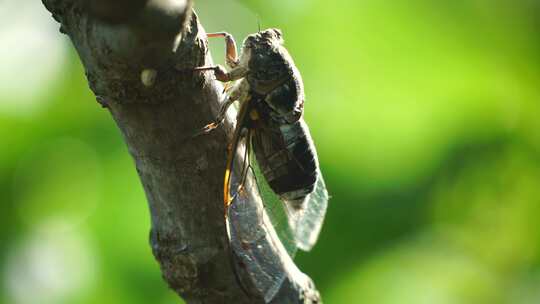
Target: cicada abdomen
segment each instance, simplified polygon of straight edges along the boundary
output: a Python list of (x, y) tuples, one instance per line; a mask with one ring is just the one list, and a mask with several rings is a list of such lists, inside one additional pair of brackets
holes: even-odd
[(293, 123), (269, 125), (262, 120), (253, 136), (253, 149), (259, 165), (263, 174), (269, 185), (275, 193), (287, 203), (297, 209), (303, 207), (305, 197), (313, 191), (316, 183), (318, 171), (318, 165), (314, 147), (312, 142), (306, 125), (302, 119), (300, 119)]

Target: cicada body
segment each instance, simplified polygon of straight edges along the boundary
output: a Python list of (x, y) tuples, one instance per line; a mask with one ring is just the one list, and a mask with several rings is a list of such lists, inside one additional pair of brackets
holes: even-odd
[(314, 146), (307, 127), (303, 120), (304, 90), (301, 77), (291, 57), (282, 44), (281, 32), (275, 28), (249, 36), (244, 43), (245, 47), (251, 51), (248, 63), (249, 71), (246, 77), (250, 89), (249, 94), (252, 100), (253, 108), (250, 118), (255, 121), (251, 124), (255, 127), (253, 142), (253, 148), (259, 165), (265, 178), (272, 189), (285, 203), (296, 209), (303, 208), (306, 196), (314, 190), (318, 172), (318, 162)]
[[(227, 92), (227, 97), (215, 122), (209, 124), (203, 129), (204, 133), (216, 128), (224, 120), (228, 107), (236, 101), (240, 104), (232, 142), (229, 146), (223, 189), (225, 213), (231, 246), (247, 272), (267, 303), (271, 302), (285, 278), (286, 273), (278, 271), (286, 262), (280, 256), (272, 255), (273, 249), (284, 248), (292, 257), (297, 248), (308, 251), (315, 245), (324, 219), (328, 202), (328, 194), (319, 167), (316, 150), (303, 117), (304, 105), (304, 89), (301, 76), (291, 57), (283, 45), (282, 33), (277, 29), (268, 29), (248, 36), (244, 41), (240, 58), (236, 54), (236, 45), (232, 36), (226, 33), (208, 34), (208, 37), (224, 37), (226, 42), (226, 62), (232, 69), (228, 71), (220, 66), (194, 68), (199, 71), (212, 70), (217, 80), (235, 83)], [(273, 193), (271, 200), (277, 197), (287, 218), (287, 228), (281, 230), (281, 224), (274, 220), (270, 228), (267, 224), (267, 217), (258, 215), (259, 198), (256, 193), (262, 193), (263, 188)], [(281, 236), (282, 244), (267, 243), (262, 234), (273, 229)], [(249, 160), (253, 153), (258, 164)], [(256, 171), (261, 173), (264, 180), (258, 179)], [(268, 206), (269, 201), (264, 201), (263, 205)], [(252, 187), (255, 179), (256, 188)], [(238, 161), (237, 156), (244, 157)], [(242, 191), (247, 188), (252, 191)]]
[[(322, 225), (328, 202), (328, 194), (319, 167), (316, 151), (307, 126), (303, 119), (304, 97), (304, 90), (301, 76), (292, 59), (284, 46), (281, 32), (276, 29), (268, 29), (248, 36), (244, 41), (240, 57), (236, 59), (236, 48), (234, 40), (228, 33), (208, 34), (209, 37), (225, 37), (227, 44), (227, 63), (232, 69), (228, 72), (220, 66), (195, 68), (198, 70), (213, 70), (217, 79), (224, 82), (237, 81), (228, 91), (226, 100), (215, 122), (205, 126), (204, 133), (214, 129), (223, 121), (227, 108), (234, 102), (238, 100), (240, 107), (237, 117), (237, 123), (227, 161), (224, 186), (224, 200), (226, 217), (230, 206), (240, 202), (245, 203), (251, 199), (240, 190), (245, 185), (247, 176), (253, 173), (249, 157), (253, 152), (265, 182), (284, 205), (288, 222), (295, 246), (303, 250), (310, 250), (316, 242)], [(238, 242), (237, 248), (243, 248), (253, 253), (258, 250), (257, 238), (247, 238)], [(260, 279), (271, 277), (272, 267), (265, 273), (265, 265), (258, 265), (253, 271)], [(264, 287), (266, 295), (271, 294), (278, 281), (272, 279), (273, 284)], [(235, 164), (243, 164), (241, 170), (234, 170)], [(234, 158), (239, 154), (245, 158), (239, 162)], [(245, 147), (245, 152), (238, 151), (241, 146)], [(253, 262), (253, 256), (247, 258)]]

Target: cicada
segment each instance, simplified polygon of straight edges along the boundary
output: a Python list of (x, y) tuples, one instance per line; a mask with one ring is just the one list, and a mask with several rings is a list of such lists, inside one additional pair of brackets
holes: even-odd
[[(247, 177), (258, 170), (262, 177), (257, 180), (258, 186), (268, 186), (283, 205), (293, 245), (305, 251), (309, 251), (317, 241), (327, 208), (328, 194), (319, 166), (316, 150), (307, 126), (303, 118), (305, 95), (301, 76), (285, 46), (280, 29), (271, 28), (250, 35), (245, 39), (239, 56), (234, 38), (229, 34), (224, 32), (208, 34), (208, 37), (223, 37), (226, 43), (226, 64), (230, 67), (229, 71), (219, 65), (194, 68), (199, 71), (213, 71), (216, 79), (223, 82), (233, 84), (226, 91), (226, 98), (215, 120), (204, 128), (202, 132), (208, 132), (218, 127), (224, 120), (228, 108), (237, 101), (239, 106), (234, 133), (228, 151), (224, 176), (224, 203), (226, 220), (230, 209), (236, 205), (248, 203), (249, 198), (245, 190)], [(243, 240), (243, 244), (250, 244), (249, 240)], [(272, 284), (280, 283), (271, 278)], [(256, 162), (251, 160), (251, 155), (255, 156)], [(243, 167), (239, 170), (235, 166), (239, 164)], [(265, 289), (271, 289), (276, 286), (266, 286)], [(244, 157), (239, 162), (238, 157)], [(289, 252), (295, 251), (289, 247)]]

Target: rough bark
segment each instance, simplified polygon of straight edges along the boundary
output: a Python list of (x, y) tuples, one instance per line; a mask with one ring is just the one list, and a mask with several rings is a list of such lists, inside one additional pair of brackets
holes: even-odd
[[(209, 135), (192, 138), (193, 132), (213, 119), (218, 110), (222, 87), (211, 77), (211, 73), (193, 73), (190, 68), (211, 63), (204, 31), (191, 9), (191, 1), (173, 0), (43, 0), (44, 4), (61, 26), (60, 31), (70, 36), (84, 66), (89, 85), (99, 103), (109, 110), (122, 133), (146, 193), (151, 215), (150, 243), (154, 254), (160, 265), (164, 279), (187, 303), (263, 303), (261, 296), (250, 282), (249, 275), (240, 269), (235, 272), (235, 258), (231, 250), (223, 217), (222, 194), (222, 178), (224, 170), (227, 141), (230, 137), (233, 123), (229, 121), (221, 128)], [(308, 277), (296, 276), (292, 262), (283, 269), (288, 275), (272, 303), (315, 303), (319, 301), (318, 294)], [(276, 239), (275, 235), (269, 233), (265, 238)], [(284, 255), (279, 250), (274, 255)]]

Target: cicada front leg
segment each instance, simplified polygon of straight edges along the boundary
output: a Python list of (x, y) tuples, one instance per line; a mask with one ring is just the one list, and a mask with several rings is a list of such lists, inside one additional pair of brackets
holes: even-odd
[(246, 64), (240, 64), (241, 60), (238, 58), (235, 40), (231, 35), (225, 32), (221, 32), (217, 33), (212, 33), (208, 34), (208, 37), (224, 37), (226, 42), (226, 64), (232, 68), (228, 72), (224, 67), (219, 65), (213, 66), (209, 66), (197, 67), (192, 70), (197, 71), (213, 71), (214, 74), (217, 80), (226, 83), (224, 91), (227, 91), (227, 97), (218, 114), (214, 122), (208, 124), (200, 131), (196, 135), (207, 133), (217, 128), (223, 121), (226, 115), (228, 109), (234, 102), (238, 100), (250, 90), (245, 80), (240, 82), (234, 86), (230, 87), (228, 84), (233, 81), (240, 79), (246, 76), (248, 71)]
[(228, 82), (232, 81), (237, 80), (244, 77), (247, 73), (248, 69), (244, 64), (242, 64), (237, 52), (237, 47), (233, 36), (228, 33), (224, 32), (220, 32), (216, 33), (210, 33), (206, 35), (210, 38), (217, 37), (224, 37), (226, 44), (226, 54), (225, 58), (226, 64), (232, 69), (228, 72), (224, 67), (219, 65), (213, 66), (206, 66), (194, 68), (195, 71), (203, 71), (212, 70), (217, 80), (224, 82)]
[[(226, 32), (219, 32), (215, 33), (208, 33), (207, 36), (208, 38), (221, 37), (225, 38), (226, 45), (226, 49), (225, 51), (226, 55), (225, 61), (228, 66), (233, 69), (239, 65), (239, 62), (237, 52), (237, 48), (236, 43), (232, 35)], [(224, 82), (228, 82), (233, 80), (229, 72), (227, 72), (222, 66), (218, 65), (217, 66), (201, 67), (193, 69), (195, 70), (202, 71), (209, 70), (213, 70), (217, 80)]]
[(238, 66), (239, 62), (237, 54), (237, 48), (235, 40), (232, 35), (226, 32), (218, 32), (216, 33), (208, 33), (207, 36), (208, 38), (221, 37), (225, 38), (226, 48), (226, 62), (229, 67), (234, 68)]
[(215, 66), (206, 66), (193, 68), (193, 71), (208, 71), (210, 70), (214, 72), (216, 79), (222, 82), (228, 82), (240, 79), (246, 76), (249, 68), (240, 65), (234, 68), (227, 72), (224, 67), (220, 65)]

